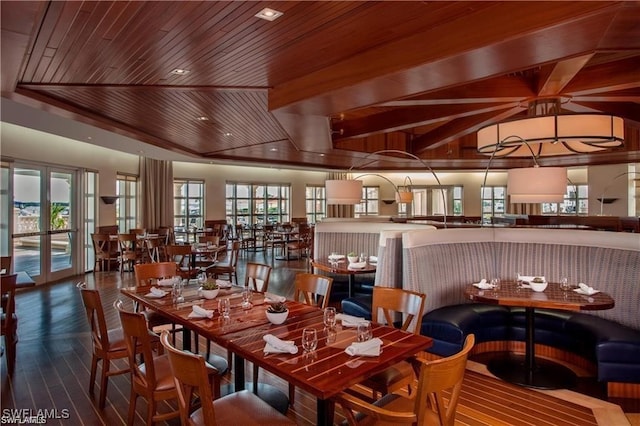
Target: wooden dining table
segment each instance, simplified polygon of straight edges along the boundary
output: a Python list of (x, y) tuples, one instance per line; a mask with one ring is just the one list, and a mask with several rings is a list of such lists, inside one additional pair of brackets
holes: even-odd
[(534, 322), (536, 309), (541, 308), (572, 311), (589, 311), (611, 309), (616, 304), (611, 296), (602, 292), (591, 295), (580, 294), (572, 290), (561, 290), (559, 283), (549, 283), (546, 289), (542, 292), (536, 292), (514, 281), (502, 281), (501, 285), (499, 290), (489, 289), (481, 289), (471, 285), (465, 288), (465, 295), (469, 299), (477, 302), (524, 308), (526, 317), (525, 350), (524, 359), (520, 356), (497, 356), (487, 364), (488, 370), (498, 377), (510, 382), (530, 387), (544, 389), (571, 388), (576, 380), (576, 375), (569, 368), (547, 359), (535, 358), (535, 329)]
[(348, 297), (352, 297), (353, 288), (355, 279), (355, 275), (376, 273), (377, 264), (366, 261), (366, 265), (361, 268), (350, 268), (346, 259), (335, 261), (314, 259), (310, 262), (312, 267), (325, 272), (342, 275), (348, 275)]
[[(289, 312), (287, 320), (281, 325), (270, 324), (265, 315), (267, 305), (261, 293), (255, 293), (252, 308), (243, 309), (237, 288), (221, 291), (215, 300), (205, 300), (198, 297), (196, 292), (185, 291), (185, 303), (173, 304), (170, 294), (160, 299), (146, 297), (147, 289), (129, 287), (121, 290), (122, 294), (192, 331), (234, 352), (234, 383), (236, 392), (245, 388), (244, 364), (247, 360), (317, 397), (317, 425), (332, 424), (334, 407), (332, 397), (375, 373), (430, 347), (433, 339), (380, 324), (373, 324), (373, 336), (383, 340), (381, 355), (373, 357), (349, 356), (344, 349), (357, 338), (355, 330), (337, 325), (332, 339), (328, 339), (329, 335), (323, 324), (322, 309), (294, 301), (286, 301)], [(286, 341), (292, 341), (299, 349), (296, 354), (265, 354), (263, 338), (268, 333)], [(303, 328), (315, 328), (318, 334), (318, 346), (313, 352), (304, 352), (300, 343)], [(217, 300), (221, 297), (230, 297), (232, 302), (230, 319), (224, 320), (217, 311)], [(193, 319), (187, 318), (194, 304), (214, 311), (213, 318)]]

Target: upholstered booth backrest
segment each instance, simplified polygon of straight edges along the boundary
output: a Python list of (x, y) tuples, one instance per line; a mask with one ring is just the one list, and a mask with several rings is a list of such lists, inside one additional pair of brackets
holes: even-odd
[[(345, 255), (352, 251), (358, 254), (363, 252), (369, 255), (377, 255), (378, 262), (374, 285), (381, 285), (389, 287), (401, 287), (402, 265), (401, 234), (404, 231), (420, 229), (432, 231), (437, 229), (433, 226), (427, 225), (386, 222), (372, 222), (368, 221), (362, 222), (352, 220), (341, 222), (334, 221), (326, 222), (321, 222), (316, 225), (314, 241), (314, 258), (319, 259), (326, 259), (333, 251)], [(387, 235), (391, 236), (389, 241)], [(385, 237), (380, 237), (384, 233)]]
[(527, 275), (543, 275), (551, 282), (558, 282), (565, 275), (573, 283), (583, 282), (609, 294), (615, 299), (616, 306), (611, 310), (589, 312), (594, 314), (635, 328), (640, 330), (640, 316), (637, 312), (640, 301), (640, 238), (637, 234), (574, 230), (494, 228), (474, 229), (448, 229), (435, 232), (411, 231), (403, 234), (403, 270), (404, 288), (427, 293), (426, 312), (442, 306), (463, 303), (465, 298), (463, 293), (465, 286), (484, 278), (488, 280), (493, 277), (512, 280), (517, 272)]

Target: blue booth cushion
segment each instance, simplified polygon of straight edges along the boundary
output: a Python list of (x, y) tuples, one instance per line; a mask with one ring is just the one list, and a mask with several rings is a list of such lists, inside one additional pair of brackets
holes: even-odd
[(343, 313), (349, 315), (364, 318), (371, 321), (372, 300), (372, 296), (358, 296), (344, 299), (341, 302), (341, 308)]

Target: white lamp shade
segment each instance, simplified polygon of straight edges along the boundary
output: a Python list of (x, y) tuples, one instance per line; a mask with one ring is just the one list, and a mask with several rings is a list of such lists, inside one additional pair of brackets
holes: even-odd
[(347, 204), (352, 205), (359, 204), (362, 199), (362, 181), (358, 180), (326, 180), (325, 182), (326, 200), (327, 204)]
[(566, 190), (567, 178), (567, 173), (566, 168), (558, 167), (534, 167), (526, 168), (512, 169), (508, 170), (508, 177), (507, 192), (510, 197), (510, 203), (532, 203), (555, 202), (563, 202)]
[(410, 191), (397, 190), (395, 197), (397, 203), (412, 203), (413, 201), (413, 193)]

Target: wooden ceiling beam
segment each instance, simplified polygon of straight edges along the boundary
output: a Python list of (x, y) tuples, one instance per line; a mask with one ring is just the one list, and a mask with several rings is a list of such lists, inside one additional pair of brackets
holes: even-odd
[(517, 103), (505, 104), (461, 104), (399, 108), (394, 110), (355, 119), (338, 122), (332, 130), (335, 131), (334, 140), (368, 136), (375, 133), (384, 132), (391, 132), (441, 122), (503, 109), (517, 105)]
[(593, 56), (595, 54), (592, 53), (557, 62), (553, 65), (548, 67), (543, 67), (542, 70), (547, 72), (541, 72), (538, 84), (538, 96), (543, 97), (560, 95), (569, 82), (579, 73)]
[[(270, 92), (269, 109), (303, 114), (332, 115), (345, 111), (446, 87), (483, 79), (582, 54), (595, 49), (619, 7), (612, 3), (591, 3), (549, 2), (543, 14), (535, 3), (511, 2), (498, 2), (489, 7), (464, 15), (457, 20), (418, 34), (372, 49), (276, 87)], [(547, 48), (549, 39), (564, 41)], [(513, 20), (514, 15), (529, 17), (527, 19)], [(425, 44), (424, 40), (438, 40), (437, 43)], [(466, 37), (470, 33), (474, 34), (474, 38)], [(485, 22), (493, 22), (490, 27)]]
[(413, 139), (410, 145), (413, 153), (417, 155), (426, 151), (439, 147), (456, 140), (461, 137), (474, 132), (486, 125), (501, 121), (521, 112), (524, 108), (521, 105), (503, 110), (499, 113), (492, 111), (477, 115), (464, 117), (450, 122), (445, 125), (439, 127), (433, 131)]
[(566, 91), (571, 92), (573, 96), (582, 96), (612, 91), (617, 91), (636, 88), (640, 87), (640, 79), (638, 70), (638, 66), (640, 59), (640, 51), (636, 56), (630, 57), (620, 61), (615, 61), (585, 68), (566, 86)]

